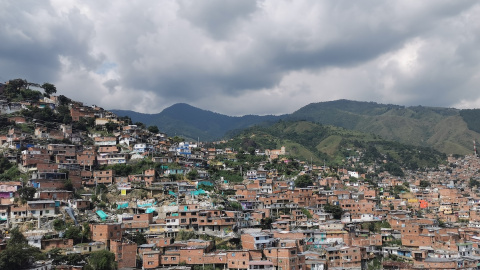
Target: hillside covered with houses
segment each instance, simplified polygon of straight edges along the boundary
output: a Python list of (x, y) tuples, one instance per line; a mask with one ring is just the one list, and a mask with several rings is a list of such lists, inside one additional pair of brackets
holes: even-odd
[(372, 148), (348, 146), (348, 155), (337, 164), (298, 159), (291, 154), (294, 150), (291, 145), (247, 144), (245, 138), (212, 142), (190, 141), (163, 132), (156, 126), (147, 126), (94, 105), (90, 106), (58, 94), (55, 86), (48, 84), (32, 84), (19, 78), (0, 85), (0, 269), (188, 269), (299, 270), (349, 269), (477, 269), (480, 264), (480, 213), (479, 178), (480, 160), (475, 153), (465, 156), (451, 155), (432, 167), (414, 167), (397, 163), (386, 155), (376, 153), (372, 160)]

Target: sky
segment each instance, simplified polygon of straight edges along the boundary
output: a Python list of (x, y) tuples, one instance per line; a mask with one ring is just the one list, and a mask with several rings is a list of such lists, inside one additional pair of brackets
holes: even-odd
[(50, 82), (56, 85), (59, 94), (107, 109), (123, 109), (146, 113), (157, 113), (176, 103), (186, 103), (207, 110), (229, 115), (257, 114), (261, 115), (290, 113), (310, 103), (344, 99), (404, 105), (464, 108), (480, 108), (480, 2), (473, 0), (364, 0), (360, 1), (328, 0), (180, 0), (176, 1), (118, 0), (113, 1), (79, 0), (0, 0), (0, 81), (19, 78), (38, 83)]

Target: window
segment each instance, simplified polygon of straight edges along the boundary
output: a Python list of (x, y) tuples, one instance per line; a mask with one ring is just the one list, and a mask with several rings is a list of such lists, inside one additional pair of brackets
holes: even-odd
[(170, 258), (174, 261), (176, 260), (176, 257), (174, 257)]
[(149, 261), (148, 264), (149, 265), (153, 265), (153, 261)]
[(232, 257), (235, 257), (235, 253), (232, 253)]

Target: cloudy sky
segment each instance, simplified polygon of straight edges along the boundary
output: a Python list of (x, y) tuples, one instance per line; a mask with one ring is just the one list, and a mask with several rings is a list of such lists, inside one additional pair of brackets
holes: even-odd
[(20, 77), (37, 83), (50, 82), (57, 86), (57, 92), (90, 105), (95, 104), (108, 109), (127, 109), (148, 113), (156, 113), (173, 104), (183, 102), (200, 108), (230, 115), (290, 113), (309, 103), (342, 99), (399, 104), (467, 108), (480, 108), (480, 2), (472, 0), (403, 0), (399, 1), (287, 0), (235, 0), (135, 1), (61, 0), (39, 1), (0, 0), (0, 82)]

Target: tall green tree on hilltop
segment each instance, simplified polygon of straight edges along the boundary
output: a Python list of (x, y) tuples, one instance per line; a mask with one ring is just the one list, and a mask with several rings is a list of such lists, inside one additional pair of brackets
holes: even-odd
[(45, 83), (40, 87), (43, 88), (46, 95), (49, 96), (57, 92), (57, 90), (55, 86), (53, 84), (49, 83)]

